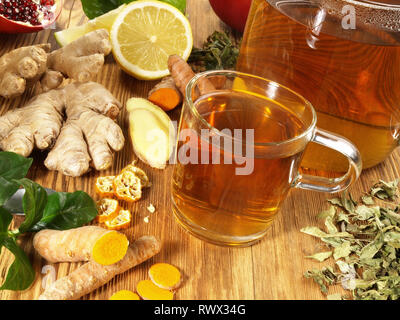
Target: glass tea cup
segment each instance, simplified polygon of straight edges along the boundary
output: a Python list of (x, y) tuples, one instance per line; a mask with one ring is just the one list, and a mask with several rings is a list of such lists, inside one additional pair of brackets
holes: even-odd
[[(356, 147), (344, 138), (316, 127), (317, 115), (310, 102), (295, 92), (275, 82), (253, 75), (231, 71), (209, 71), (197, 75), (188, 84), (180, 121), (172, 184), (172, 194), (173, 212), (178, 222), (192, 234), (202, 239), (219, 245), (244, 246), (253, 244), (264, 236), (291, 188), (298, 188), (326, 192), (336, 192), (344, 190), (358, 178), (362, 168), (360, 155)], [(300, 174), (300, 165), (305, 148), (310, 142), (320, 144), (343, 154), (348, 160), (349, 165), (348, 170), (342, 177), (330, 178)]]

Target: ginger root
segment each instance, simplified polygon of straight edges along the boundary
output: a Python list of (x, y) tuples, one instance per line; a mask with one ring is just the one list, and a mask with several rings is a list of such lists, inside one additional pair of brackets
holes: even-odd
[(182, 103), (182, 95), (178, 88), (176, 87), (174, 79), (171, 77), (165, 77), (149, 92), (148, 96), (148, 100), (161, 108), (165, 111), (169, 111), (173, 109)]
[(40, 81), (40, 87), (36, 90), (39, 92), (46, 92), (60, 86), (66, 77), (81, 82), (87, 82), (94, 79), (101, 69), (104, 64), (104, 57), (111, 53), (111, 44), (109, 40), (109, 32), (105, 29), (99, 29), (88, 33), (67, 45), (50, 53), (50, 44), (42, 44), (18, 48), (0, 57), (0, 96), (7, 98), (12, 98), (22, 95), (27, 88), (31, 87), (36, 83)]
[(44, 229), (35, 234), (33, 241), (33, 245), (36, 250), (43, 258), (52, 263), (63, 262), (76, 262), (93, 260), (101, 265), (111, 265), (121, 260), (125, 255), (128, 248), (129, 242), (124, 234), (114, 231), (107, 230), (97, 226), (86, 226), (62, 231)]
[(104, 266), (92, 261), (85, 264), (66, 276), (52, 283), (42, 294), (38, 300), (75, 300), (91, 292), (105, 284), (117, 275), (122, 273), (132, 268), (157, 254), (161, 248), (160, 242), (155, 238), (151, 236), (144, 236), (135, 241), (129, 248), (124, 258), (120, 261), (114, 264), (108, 266)]
[[(52, 148), (45, 161), (46, 167), (51, 170), (57, 170), (68, 176), (80, 176), (89, 170), (89, 165), (92, 164), (96, 170), (105, 170), (111, 166), (113, 159), (113, 150), (118, 151), (122, 149), (125, 140), (121, 129), (114, 121), (122, 105), (113, 97), (111, 93), (98, 83), (89, 82), (87, 83), (71, 83), (62, 88), (52, 90), (35, 97), (24, 107), (11, 111), (0, 117), (0, 148), (6, 151), (14, 152), (26, 157), (30, 155), (34, 147), (42, 150)], [(68, 119), (63, 123), (64, 113)]]
[(50, 44), (41, 44), (43, 45), (38, 45), (23, 47), (13, 50), (0, 57), (0, 96), (7, 98), (13, 98), (20, 95), (25, 92), (26, 88), (30, 87), (40, 79), (47, 69), (47, 53), (50, 49)]

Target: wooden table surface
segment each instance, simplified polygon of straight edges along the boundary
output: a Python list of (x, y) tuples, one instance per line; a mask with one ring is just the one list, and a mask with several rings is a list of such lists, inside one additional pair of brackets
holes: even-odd
[[(320, 224), (315, 215), (328, 206), (325, 200), (331, 195), (299, 190), (292, 190), (266, 237), (255, 245), (245, 248), (233, 248), (221, 247), (206, 243), (191, 236), (176, 223), (171, 211), (170, 188), (172, 166), (168, 166), (165, 170), (154, 170), (140, 162), (141, 167), (147, 171), (154, 186), (144, 191), (144, 198), (130, 207), (135, 216), (132, 226), (125, 231), (130, 240), (149, 234), (159, 237), (163, 243), (163, 248), (159, 254), (150, 260), (125, 273), (114, 278), (111, 282), (88, 295), (83, 299), (108, 299), (114, 292), (124, 289), (135, 290), (136, 284), (143, 279), (147, 279), (148, 268), (155, 262), (168, 262), (181, 269), (184, 275), (184, 282), (174, 295), (177, 300), (196, 299), (325, 299), (313, 282), (303, 277), (305, 271), (314, 268), (319, 268), (323, 265), (303, 257), (318, 251), (320, 245), (317, 240), (300, 232), (301, 227)], [(108, 171), (100, 173), (93, 171), (80, 178), (70, 178), (54, 172), (47, 171), (43, 164), (46, 153), (34, 152), (34, 163), (28, 176), (44, 186), (60, 191), (70, 191), (83, 190), (96, 197), (93, 186), (97, 176), (114, 174), (135, 159), (128, 135), (127, 113), (123, 111), (118, 120), (126, 136), (126, 144), (123, 150), (116, 154), (114, 165)], [(138, 81), (121, 71), (110, 54), (106, 59), (106, 63), (97, 81), (105, 86), (124, 104), (129, 97), (146, 97), (148, 92), (155, 82)], [(209, 34), (215, 30), (227, 28), (214, 14), (207, 0), (187, 0), (187, 14), (192, 25), (196, 47), (200, 46)], [(386, 180), (392, 180), (399, 176), (400, 153), (396, 150), (385, 162), (372, 169), (365, 170), (359, 180), (349, 190), (357, 197), (380, 178)], [(33, 251), (31, 236), (21, 239), (21, 245), (28, 254), (37, 273), (36, 279), (31, 288), (23, 292), (4, 291), (0, 292), (0, 299), (36, 299), (43, 290), (42, 281), (45, 275), (41, 272), (48, 263)], [(20, 46), (48, 42), (52, 44), (53, 49), (57, 47), (53, 35), (54, 30), (45, 30), (38, 33), (23, 35), (0, 35), (0, 55)], [(57, 30), (84, 23), (87, 19), (84, 15), (79, 0), (65, 0), (63, 11), (57, 22)], [(21, 97), (8, 102), (0, 98), (0, 115), (8, 110), (22, 105), (33, 95), (29, 92)], [(13, 257), (3, 248), (0, 258), (0, 284), (5, 279), (7, 268), (12, 263)], [(63, 277), (78, 267), (80, 264), (61, 263), (53, 265), (57, 278)], [(156, 208), (156, 213), (150, 214), (146, 208), (151, 202)], [(180, 113), (180, 109), (170, 113), (172, 119), (177, 120)], [(331, 289), (330, 293), (342, 292), (337, 285)], [(149, 223), (144, 222), (145, 216), (149, 216)], [(324, 264), (334, 264), (330, 261)]]

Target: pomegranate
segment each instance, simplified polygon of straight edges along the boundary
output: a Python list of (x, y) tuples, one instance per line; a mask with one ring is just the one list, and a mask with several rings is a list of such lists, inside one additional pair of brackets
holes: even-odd
[(18, 22), (27, 23), (33, 26), (38, 26), (42, 24), (42, 21), (46, 20), (48, 21), (53, 20), (54, 16), (54, 12), (53, 8), (54, 4), (54, 0), (0, 0), (0, 14), (7, 19), (12, 20)]

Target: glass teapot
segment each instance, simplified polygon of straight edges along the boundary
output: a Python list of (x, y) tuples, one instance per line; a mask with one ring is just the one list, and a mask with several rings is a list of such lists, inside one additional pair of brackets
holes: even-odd
[[(400, 138), (400, 0), (361, 1), (351, 0), (253, 0), (248, 18), (237, 67), (239, 71), (255, 74), (277, 82), (294, 90), (310, 101), (318, 113), (318, 127), (337, 133), (351, 140), (361, 152), (364, 168), (372, 167), (385, 159), (398, 145)], [(347, 171), (347, 162), (345, 158), (334, 152), (317, 145), (310, 145), (304, 155), (302, 165), (306, 168), (332, 172)]]

